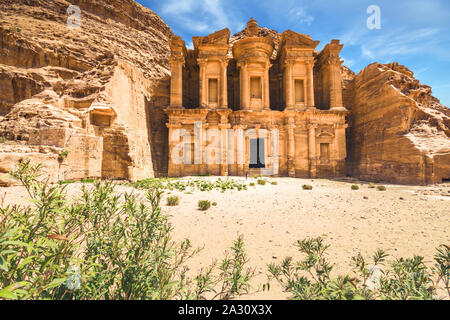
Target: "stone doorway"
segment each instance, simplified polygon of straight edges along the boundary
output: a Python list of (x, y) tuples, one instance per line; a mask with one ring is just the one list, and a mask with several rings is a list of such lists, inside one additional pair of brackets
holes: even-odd
[(266, 168), (265, 161), (265, 139), (250, 139), (250, 151), (249, 149), (250, 157), (250, 161), (249, 168), (252, 169), (259, 169)]

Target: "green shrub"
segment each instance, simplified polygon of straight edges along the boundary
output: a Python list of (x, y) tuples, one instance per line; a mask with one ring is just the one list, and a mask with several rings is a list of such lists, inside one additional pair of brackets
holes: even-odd
[(64, 161), (65, 157), (66, 159), (68, 155), (69, 154), (67, 150), (62, 151), (60, 154), (59, 153), (57, 160), (58, 158), (59, 163), (60, 162)]
[(266, 185), (267, 181), (263, 179), (258, 179), (257, 181), (258, 185)]
[(199, 190), (203, 192), (214, 190), (218, 190), (224, 192), (228, 190), (239, 190), (237, 191), (247, 190), (247, 185), (244, 183), (236, 180), (230, 179), (226, 179), (224, 180), (220, 178), (215, 181), (210, 181), (202, 179), (184, 180), (178, 180), (166, 178), (153, 178), (144, 180), (129, 184), (134, 187), (139, 189), (143, 189), (156, 188), (166, 190), (177, 190), (181, 192), (192, 192), (196, 190)]
[(377, 186), (377, 190), (380, 191), (385, 191), (388, 189), (384, 186)]
[(212, 205), (213, 206), (217, 206), (218, 205), (217, 202), (213, 202)]
[(302, 186), (303, 190), (312, 190), (313, 188), (314, 187), (310, 185), (306, 185), (306, 184)]
[[(436, 267), (429, 269), (425, 266), (423, 257), (403, 258), (397, 259), (387, 264), (386, 260), (388, 256), (383, 250), (378, 250), (373, 256), (373, 262), (370, 266), (361, 254), (352, 258), (356, 275), (347, 275), (334, 278), (330, 275), (334, 265), (327, 261), (327, 251), (329, 246), (324, 244), (323, 239), (319, 238), (298, 241), (297, 245), (300, 251), (305, 257), (301, 262), (295, 262), (289, 257), (284, 259), (280, 265), (272, 264), (268, 265), (269, 277), (269, 282), (266, 286), (270, 286), (270, 282), (273, 278), (283, 287), (284, 291), (290, 294), (290, 299), (301, 300), (359, 300), (363, 299), (402, 300), (419, 300), (440, 299), (444, 298), (437, 296), (437, 285), (442, 284), (450, 298), (449, 284), (450, 268), (450, 247), (446, 246), (437, 249), (435, 257)], [(385, 268), (385, 265), (390, 265), (390, 268)]]
[(207, 211), (211, 206), (211, 202), (207, 200), (201, 200), (198, 202), (198, 206), (201, 211)]
[(0, 299), (21, 299), (140, 300), (160, 299), (165, 300), (181, 299), (190, 300), (211, 298), (220, 299), (234, 299), (249, 292), (251, 280), (255, 273), (247, 267), (248, 260), (246, 256), (242, 236), (235, 241), (231, 250), (221, 262), (212, 264), (190, 279), (186, 275), (187, 269), (186, 262), (199, 252), (188, 240), (177, 242), (173, 240), (173, 228), (160, 208), (161, 190), (148, 189), (146, 202), (140, 202), (132, 193), (116, 194), (113, 182), (98, 182), (93, 185), (82, 185), (82, 195), (75, 201), (66, 199), (64, 186), (48, 184), (45, 180), (41, 180), (40, 165), (32, 166), (29, 161), (20, 163), (18, 169), (11, 174), (24, 185), (32, 201), (33, 207), (9, 206), (3, 207), (0, 203)]
[(180, 200), (178, 196), (171, 196), (167, 198), (167, 205), (170, 206), (178, 206)]
[(376, 186), (374, 183), (370, 183), (369, 186), (369, 188), (373, 189), (377, 187)]
[(278, 182), (277, 181), (273, 181), (272, 180), (271, 185), (278, 185)]
[(360, 189), (358, 185), (352, 185), (351, 188), (353, 190), (359, 190)]
[(251, 187), (255, 187), (255, 183), (252, 182), (248, 185)]

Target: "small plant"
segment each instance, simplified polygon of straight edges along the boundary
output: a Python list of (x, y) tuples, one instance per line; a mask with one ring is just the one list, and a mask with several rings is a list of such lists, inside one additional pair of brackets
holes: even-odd
[(420, 300), (443, 299), (438, 295), (439, 289), (444, 293), (443, 287), (436, 287), (442, 282), (450, 298), (449, 283), (450, 247), (441, 245), (434, 259), (436, 263), (434, 268), (428, 268), (424, 263), (424, 258), (419, 256), (411, 258), (400, 258), (393, 261), (386, 261), (387, 255), (383, 250), (379, 249), (373, 254), (371, 264), (360, 254), (352, 258), (354, 267), (352, 274), (348, 274), (334, 278), (330, 275), (334, 265), (327, 260), (327, 251), (330, 246), (325, 244), (322, 238), (313, 238), (297, 242), (298, 249), (304, 256), (303, 260), (296, 262), (290, 257), (284, 259), (282, 263), (278, 265), (273, 263), (268, 266), (269, 276), (269, 283), (273, 278), (283, 287), (284, 291), (290, 294), (290, 298), (296, 300), (373, 300), (377, 299), (384, 300)]
[(369, 186), (369, 188), (374, 189), (376, 187), (374, 183), (370, 183)]
[(306, 184), (302, 186), (303, 190), (312, 190), (313, 188), (314, 187), (310, 185), (306, 185)]
[(212, 205), (213, 206), (217, 206), (218, 205), (217, 202), (213, 202)]
[(59, 162), (60, 162), (64, 161), (65, 157), (66, 159), (68, 155), (68, 151), (66, 150), (62, 152), (58, 155), (58, 158), (57, 158)]
[(351, 189), (354, 190), (359, 190), (360, 189), (359, 186), (354, 184), (354, 185), (351, 186)]
[(201, 211), (206, 211), (211, 208), (211, 202), (207, 200), (201, 200), (198, 202), (198, 206)]
[(178, 196), (171, 196), (167, 198), (167, 205), (170, 206), (178, 206), (179, 204), (179, 200), (180, 200)]
[(258, 185), (266, 185), (267, 181), (263, 179), (258, 179), (257, 181)]
[(388, 189), (384, 186), (377, 186), (377, 190), (380, 191), (385, 191)]
[(199, 274), (187, 278), (188, 261), (199, 252), (188, 239), (181, 242), (173, 240), (174, 232), (168, 217), (162, 211), (160, 205), (162, 190), (148, 189), (146, 202), (137, 198), (131, 193), (116, 193), (114, 189), (117, 184), (108, 181), (82, 186), (81, 195), (74, 201), (65, 197), (65, 186), (48, 183), (41, 171), (41, 165), (33, 165), (28, 161), (21, 161), (17, 170), (11, 173), (12, 177), (20, 181), (33, 201), (31, 207), (5, 206), (0, 200), (0, 299), (41, 300), (181, 300), (234, 299), (249, 292), (251, 280), (256, 272), (248, 268), (248, 261), (242, 236), (235, 241), (223, 260), (205, 267)]
[(274, 181), (273, 182), (272, 180), (271, 185), (278, 185), (278, 182)]
[(180, 180), (165, 178), (152, 178), (132, 183), (130, 185), (136, 188), (141, 189), (157, 188), (163, 190), (168, 190), (170, 191), (177, 190), (181, 192), (191, 192), (197, 190), (204, 192), (215, 190), (220, 190), (218, 191), (224, 192), (228, 190), (239, 190), (237, 191), (247, 190), (247, 185), (243, 182), (231, 179), (226, 179), (224, 180), (219, 178), (215, 181), (210, 181), (203, 179), (187, 180)]
[(252, 182), (248, 185), (251, 187), (255, 187), (255, 183)]

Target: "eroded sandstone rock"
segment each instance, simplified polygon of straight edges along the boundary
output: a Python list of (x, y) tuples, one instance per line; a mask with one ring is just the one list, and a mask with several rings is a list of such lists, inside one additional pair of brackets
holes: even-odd
[[(0, 167), (3, 173), (7, 173), (19, 159), (43, 163), (52, 181), (87, 178), (139, 179), (165, 174), (167, 170), (167, 146), (167, 130), (162, 108), (168, 105), (168, 86), (170, 73), (168, 63), (168, 39), (172, 34), (171, 30), (156, 14), (132, 0), (118, 1), (113, 0), (77, 1), (14, 0), (0, 2), (0, 138)], [(68, 18), (67, 7), (72, 4), (81, 7), (81, 29), (69, 29), (66, 24)], [(61, 160), (60, 154), (66, 151), (68, 155)], [(152, 150), (158, 150), (153, 156)]]
[(351, 111), (350, 116), (349, 141), (348, 145), (349, 151), (348, 167), (351, 175), (364, 179), (374, 181), (384, 181), (409, 184), (423, 184), (438, 183), (450, 178), (450, 110), (440, 104), (438, 99), (431, 95), (431, 88), (420, 83), (407, 68), (396, 63), (385, 65), (375, 63), (368, 66), (357, 75), (354, 80), (346, 84), (348, 95), (346, 105)]

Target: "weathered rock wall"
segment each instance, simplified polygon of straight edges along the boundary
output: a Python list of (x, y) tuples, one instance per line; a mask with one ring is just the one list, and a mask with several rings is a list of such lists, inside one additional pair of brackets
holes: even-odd
[[(3, 173), (9, 171), (19, 159), (42, 162), (52, 181), (92, 177), (97, 178), (138, 179), (167, 174), (167, 130), (162, 109), (169, 104), (169, 91), (168, 40), (172, 35), (170, 28), (153, 12), (132, 0), (103, 0), (87, 1), (1, 0), (0, 6), (0, 167)], [(69, 29), (66, 24), (68, 18), (67, 9), (72, 4), (81, 7), (81, 29)], [(61, 158), (65, 151), (69, 154)]]
[(397, 64), (383, 65), (375, 63), (362, 70), (355, 78), (352, 83), (346, 83), (347, 88), (353, 93), (346, 92), (345, 103), (351, 111), (348, 133), (348, 166), (350, 175), (370, 181), (384, 181), (405, 184), (424, 184), (437, 183), (450, 178), (449, 166), (450, 162), (450, 110), (439, 104), (438, 100), (431, 96), (431, 88), (421, 84), (413, 77), (413, 73), (406, 68)]

